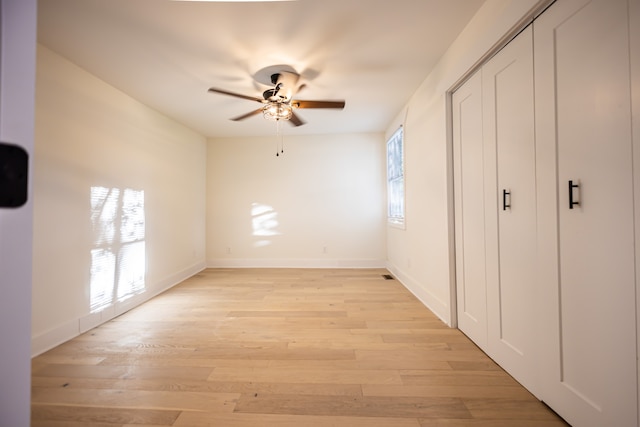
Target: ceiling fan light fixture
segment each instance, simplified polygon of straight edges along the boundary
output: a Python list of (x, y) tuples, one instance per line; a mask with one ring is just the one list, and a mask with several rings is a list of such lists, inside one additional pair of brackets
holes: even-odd
[(264, 118), (274, 121), (284, 120), (288, 120), (292, 117), (293, 113), (291, 105), (283, 103), (274, 102), (266, 105), (263, 109), (263, 114)]

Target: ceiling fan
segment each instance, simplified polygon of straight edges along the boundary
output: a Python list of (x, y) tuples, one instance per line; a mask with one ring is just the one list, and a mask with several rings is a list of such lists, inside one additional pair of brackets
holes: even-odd
[(262, 104), (261, 107), (248, 113), (232, 118), (233, 121), (240, 121), (255, 115), (262, 113), (265, 118), (276, 121), (288, 121), (295, 126), (302, 126), (305, 122), (293, 111), (300, 108), (333, 109), (343, 109), (345, 105), (345, 100), (339, 100), (332, 101), (326, 100), (314, 101), (306, 100), (296, 100), (292, 97), (306, 85), (303, 84), (294, 89), (300, 76), (296, 73), (288, 71), (281, 71), (271, 75), (270, 79), (274, 87), (264, 91), (261, 98), (240, 94), (217, 88), (209, 88), (209, 92), (222, 94), (258, 102)]

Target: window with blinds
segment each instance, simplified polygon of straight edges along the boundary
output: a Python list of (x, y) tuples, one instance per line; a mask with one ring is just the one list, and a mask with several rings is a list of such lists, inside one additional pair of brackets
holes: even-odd
[(403, 145), (403, 129), (401, 126), (391, 137), (387, 142), (387, 194), (388, 216), (388, 222), (395, 225), (404, 226), (405, 212), (404, 168)]

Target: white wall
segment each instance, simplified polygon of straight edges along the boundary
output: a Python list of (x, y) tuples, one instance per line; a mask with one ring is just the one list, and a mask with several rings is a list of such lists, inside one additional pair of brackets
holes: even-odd
[[(121, 313), (204, 268), (205, 254), (206, 138), (148, 108), (42, 46), (38, 46), (37, 65), (34, 183), (33, 317), (32, 333), (33, 353), (37, 354)], [(90, 189), (96, 186), (144, 191), (146, 266), (146, 292), (96, 314), (90, 314), (91, 251), (94, 246), (95, 235), (91, 219)]]
[(449, 130), (448, 93), (461, 78), (515, 27), (542, 3), (535, 0), (488, 0), (481, 8), (415, 93), (404, 109), (387, 129), (387, 138), (400, 124), (404, 123), (405, 144), (406, 229), (387, 227), (387, 245), (388, 267), (406, 286), (446, 323), (453, 325), (455, 321), (452, 286), (454, 282), (454, 265), (452, 209), (453, 191), (451, 173), (451, 149)]
[[(2, 294), (0, 307), (0, 426), (25, 427), (30, 425), (30, 349), (32, 217), (33, 213), (32, 194), (29, 188), (29, 201), (21, 208), (0, 208), (0, 290)], [(0, 141), (20, 146), (28, 152), (32, 159), (33, 147), (34, 99), (37, 6), (35, 0), (0, 0)]]
[(277, 137), (274, 123), (274, 137), (260, 138), (213, 139), (209, 141), (207, 171), (207, 262), (208, 266), (327, 267), (373, 267), (384, 266), (385, 252), (384, 209), (385, 195), (385, 157), (383, 136), (379, 134), (365, 134), (302, 136), (284, 136), (284, 154), (276, 157)]

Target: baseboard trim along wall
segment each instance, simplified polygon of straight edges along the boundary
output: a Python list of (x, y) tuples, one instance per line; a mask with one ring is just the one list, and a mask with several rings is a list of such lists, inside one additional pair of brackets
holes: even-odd
[(391, 272), (393, 276), (419, 300), (448, 326), (452, 326), (450, 316), (450, 309), (447, 303), (438, 298), (422, 286), (418, 281), (407, 275), (400, 270), (391, 263), (387, 262), (385, 267)]
[(385, 261), (380, 259), (231, 259), (222, 258), (218, 259), (207, 260), (207, 268), (385, 268)]
[(117, 303), (99, 312), (89, 314), (57, 326), (43, 333), (32, 337), (31, 344), (31, 356), (35, 357), (71, 339), (108, 321), (138, 306), (171, 288), (188, 278), (198, 273), (206, 268), (204, 261), (198, 263), (147, 287), (147, 291), (130, 298), (120, 303)]

